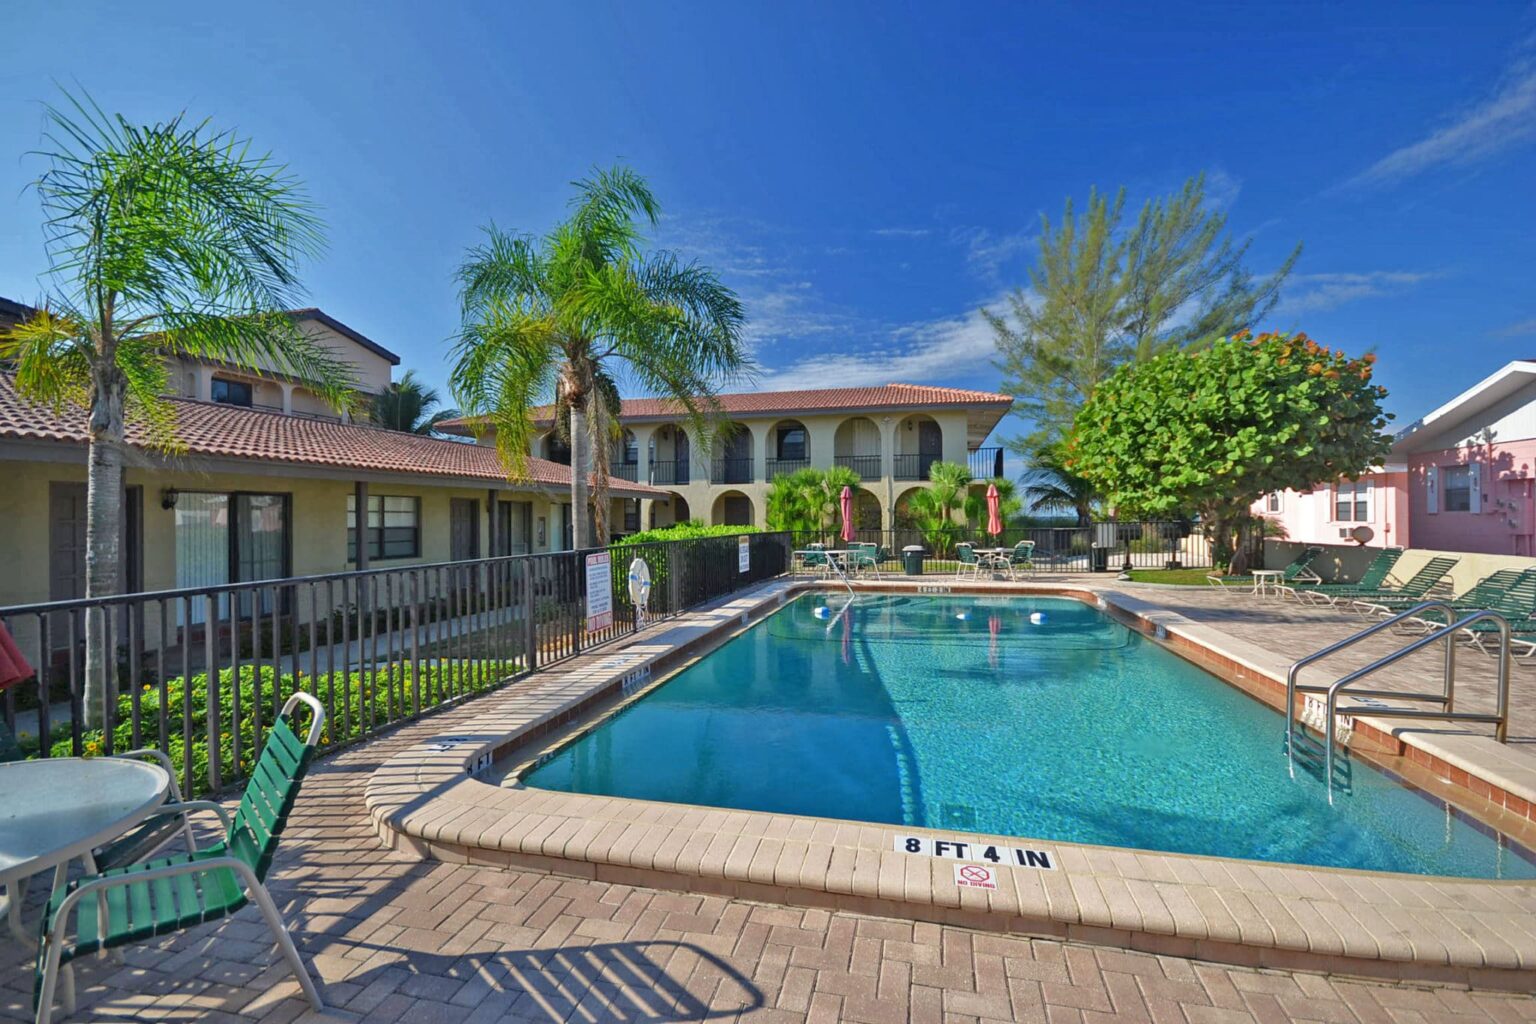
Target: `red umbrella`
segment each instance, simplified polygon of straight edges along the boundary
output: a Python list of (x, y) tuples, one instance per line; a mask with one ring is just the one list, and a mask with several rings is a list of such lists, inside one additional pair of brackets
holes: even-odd
[(995, 537), (1003, 532), (1003, 526), (1000, 514), (1000, 496), (995, 484), (989, 484), (986, 494), (986, 499), (988, 514), (987, 533)]
[(0, 691), (33, 676), (33, 670), (1, 622), (0, 624)]
[(842, 529), (841, 536), (843, 541), (851, 543), (855, 538), (855, 531), (853, 519), (853, 498), (851, 487), (845, 485), (841, 493), (840, 504), (842, 519)]

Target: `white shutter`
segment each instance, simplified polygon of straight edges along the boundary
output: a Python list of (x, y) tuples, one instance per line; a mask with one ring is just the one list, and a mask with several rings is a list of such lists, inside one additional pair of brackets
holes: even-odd
[(1481, 465), (1477, 462), (1468, 462), (1469, 510), (1476, 515), (1482, 512), (1481, 479)]
[(1439, 512), (1439, 472), (1437, 466), (1431, 465), (1426, 468), (1425, 477), (1427, 512), (1433, 514)]

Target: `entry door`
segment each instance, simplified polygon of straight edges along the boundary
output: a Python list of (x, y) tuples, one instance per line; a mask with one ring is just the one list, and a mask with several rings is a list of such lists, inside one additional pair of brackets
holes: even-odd
[(498, 507), (497, 540), (499, 549), (495, 554), (502, 555), (528, 554), (531, 550), (532, 514), (532, 503), (519, 501), (500, 501)]
[(688, 435), (679, 428), (674, 428), (674, 473), (673, 482), (677, 485), (684, 485), (690, 483), (690, 469), (691, 459)]
[(450, 503), (450, 560), (458, 561), (478, 558), (478, 500), (453, 498)]
[(942, 430), (937, 423), (930, 421), (919, 421), (918, 426), (918, 446), (920, 458), (920, 474), (925, 479), (933, 463), (942, 460)]
[[(50, 486), (49, 519), (49, 600), (67, 600), (85, 596), (85, 569), (87, 546), (87, 485), (83, 483), (52, 482)], [(120, 513), (123, 534), (120, 540), (120, 587), (125, 594), (142, 590), (142, 487), (126, 487)]]

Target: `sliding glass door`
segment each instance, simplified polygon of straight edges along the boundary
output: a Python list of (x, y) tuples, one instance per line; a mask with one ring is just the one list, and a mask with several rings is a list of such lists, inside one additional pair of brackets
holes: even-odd
[[(280, 578), (290, 574), (290, 532), (289, 497), (281, 494), (183, 492), (178, 495), (175, 508), (176, 585), (180, 587), (205, 587), (228, 583)], [(202, 601), (193, 600), (191, 623), (202, 623), (207, 615)], [(252, 615), (254, 608), (250, 595), (243, 595), (238, 610), (243, 617)], [(273, 608), (272, 593), (263, 592), (260, 609), (265, 614)], [(221, 617), (228, 615), (228, 597), (220, 596), (217, 614)]]

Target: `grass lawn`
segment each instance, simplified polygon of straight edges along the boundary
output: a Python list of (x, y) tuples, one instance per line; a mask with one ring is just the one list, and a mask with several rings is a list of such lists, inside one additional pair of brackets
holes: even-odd
[(1130, 573), (1130, 580), (1134, 582), (1199, 586), (1208, 586), (1206, 576), (1215, 571), (1209, 568), (1185, 568), (1172, 570), (1142, 569), (1133, 569)]

